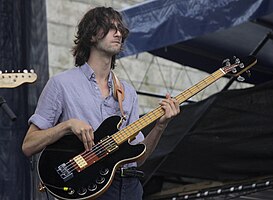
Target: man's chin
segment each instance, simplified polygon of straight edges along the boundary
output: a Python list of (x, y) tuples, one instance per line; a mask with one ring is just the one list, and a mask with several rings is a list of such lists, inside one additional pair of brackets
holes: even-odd
[(110, 50), (109, 53), (113, 54), (111, 55), (115, 55), (119, 53), (120, 53), (121, 49), (119, 48), (115, 49), (117, 48), (114, 48)]

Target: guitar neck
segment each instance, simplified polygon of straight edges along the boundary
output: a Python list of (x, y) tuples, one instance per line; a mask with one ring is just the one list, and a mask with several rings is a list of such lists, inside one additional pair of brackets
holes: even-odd
[[(129, 139), (131, 139), (135, 137), (138, 133), (140, 131), (144, 128), (164, 115), (164, 111), (162, 107), (160, 106), (155, 109), (151, 111), (133, 123), (129, 125), (123, 129), (112, 135), (112, 137), (118, 145), (121, 144)], [(176, 96), (175, 98), (179, 103), (180, 104), (184, 102), (214, 82), (226, 74), (221, 68), (220, 69), (216, 71), (212, 74), (183, 92)]]

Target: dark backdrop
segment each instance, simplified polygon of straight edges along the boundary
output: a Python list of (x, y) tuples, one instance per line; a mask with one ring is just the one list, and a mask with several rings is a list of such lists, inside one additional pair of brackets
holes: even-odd
[(21, 151), (22, 142), (28, 127), (27, 122), (28, 118), (33, 112), (36, 105), (37, 99), (44, 85), (48, 78), (48, 61), (46, 19), (46, 8), (44, 0), (0, 0), (0, 69), (3, 73), (6, 69), (8, 73), (14, 70), (16, 71), (26, 69), (34, 69), (38, 76), (37, 82), (30, 84), (25, 84), (13, 89), (0, 88), (0, 96), (6, 100), (9, 106), (17, 116), (17, 120), (11, 121), (7, 114), (0, 108), (0, 200), (23, 200), (36, 199), (34, 191), (37, 187), (32, 188), (31, 185), (34, 185), (32, 177), (32, 166), (30, 163), (31, 159), (26, 158)]
[[(178, 180), (182, 180), (187, 177), (190, 180), (212, 180), (221, 182), (243, 180), (251, 179), (262, 176), (273, 176), (273, 124), (273, 81), (271, 81), (260, 85), (246, 89), (242, 89), (223, 91), (197, 103), (192, 103), (181, 107), (181, 113), (171, 121), (154, 152), (142, 167), (146, 175), (143, 181), (145, 187), (150, 188), (159, 188), (162, 183), (173, 176)], [(146, 135), (152, 127), (152, 125), (143, 130)], [(151, 180), (156, 177), (158, 186)]]

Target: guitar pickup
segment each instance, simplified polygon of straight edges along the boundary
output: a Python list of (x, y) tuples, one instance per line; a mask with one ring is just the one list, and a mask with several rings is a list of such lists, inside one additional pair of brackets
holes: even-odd
[(67, 167), (65, 163), (64, 163), (60, 165), (56, 168), (56, 170), (59, 175), (64, 181), (65, 182), (71, 179), (72, 177), (73, 179), (73, 174)]

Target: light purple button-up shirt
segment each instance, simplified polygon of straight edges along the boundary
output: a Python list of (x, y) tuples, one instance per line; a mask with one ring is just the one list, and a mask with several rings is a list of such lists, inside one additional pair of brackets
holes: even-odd
[[(37, 107), (34, 114), (30, 117), (29, 122), (34, 124), (41, 129), (47, 129), (52, 127), (59, 123), (72, 118), (76, 118), (84, 121), (92, 126), (95, 131), (105, 119), (113, 115), (121, 115), (118, 102), (113, 98), (112, 83), (112, 77), (111, 72), (108, 81), (108, 85), (110, 89), (110, 95), (104, 99), (102, 96), (100, 90), (96, 81), (94, 72), (90, 66), (86, 63), (80, 67), (75, 67), (52, 77), (47, 83), (40, 96)], [(122, 124), (121, 128), (125, 127), (139, 118), (138, 107), (138, 102), (137, 95), (133, 87), (122, 80), (121, 82), (124, 88), (125, 96), (123, 103), (123, 107), (127, 120)], [(144, 137), (142, 133), (140, 132), (132, 143), (133, 144), (143, 141)]]

